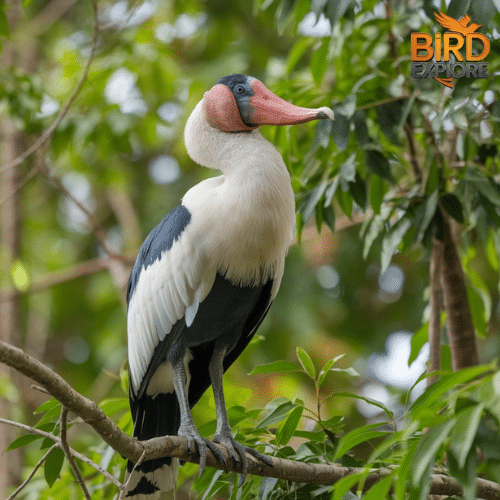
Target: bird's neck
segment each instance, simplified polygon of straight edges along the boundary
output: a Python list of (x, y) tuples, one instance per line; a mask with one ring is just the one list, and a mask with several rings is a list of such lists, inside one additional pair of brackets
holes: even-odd
[[(274, 273), (279, 282), (285, 255), (292, 238), (295, 224), (295, 202), (289, 174), (281, 156), (272, 144), (262, 137), (258, 131), (232, 133), (222, 132), (210, 126), (204, 118), (200, 103), (188, 119), (185, 132), (185, 143), (190, 157), (200, 165), (221, 170), (222, 176), (206, 180), (195, 186), (184, 195), (183, 202), (189, 210), (199, 214), (205, 228), (209, 222), (214, 227), (213, 232), (217, 237), (217, 253), (222, 259), (216, 266), (227, 273), (227, 277), (234, 281), (240, 281), (245, 284), (255, 284), (257, 275), (270, 277)], [(212, 217), (204, 219), (206, 213), (211, 213)], [(219, 220), (220, 226), (215, 226)]]
[(250, 174), (250, 170), (257, 170), (259, 166), (270, 162), (279, 164), (278, 169), (286, 169), (279, 154), (272, 144), (262, 137), (258, 130), (238, 132), (223, 132), (209, 125), (204, 116), (201, 101), (193, 111), (186, 124), (184, 136), (187, 150), (189, 155), (194, 161), (203, 166), (214, 169), (221, 170), (226, 177), (237, 177), (241, 175), (246, 176)]

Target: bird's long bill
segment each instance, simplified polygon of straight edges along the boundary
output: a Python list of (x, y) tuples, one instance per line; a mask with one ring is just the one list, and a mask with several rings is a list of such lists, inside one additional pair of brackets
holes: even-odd
[(334, 121), (334, 113), (330, 108), (324, 107), (313, 109), (296, 106), (284, 100), (277, 96), (263, 85), (259, 80), (255, 79), (250, 84), (254, 93), (249, 103), (252, 111), (251, 122), (256, 125), (290, 125), (303, 123), (314, 120), (328, 118)]

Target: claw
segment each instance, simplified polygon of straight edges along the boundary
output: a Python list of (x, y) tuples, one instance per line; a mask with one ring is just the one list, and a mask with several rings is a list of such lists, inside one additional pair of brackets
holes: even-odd
[(241, 487), (245, 480), (248, 472), (248, 459), (246, 455), (247, 453), (269, 466), (273, 466), (272, 461), (269, 457), (249, 447), (244, 446), (235, 441), (231, 434), (216, 434), (212, 442), (224, 445), (228, 451), (234, 465), (241, 463), (242, 468), (238, 487)]
[(207, 452), (207, 448), (212, 452), (217, 460), (227, 469), (227, 464), (225, 458), (217, 447), (209, 440), (202, 437), (194, 426), (181, 426), (178, 431), (178, 435), (187, 438), (188, 454), (195, 455), (198, 451), (199, 457), (199, 477), (203, 474), (206, 464)]

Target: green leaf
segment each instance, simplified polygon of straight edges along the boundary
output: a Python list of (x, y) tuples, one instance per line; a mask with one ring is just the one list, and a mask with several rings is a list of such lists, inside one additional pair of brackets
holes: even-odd
[(61, 405), (58, 400), (54, 398), (50, 398), (39, 406), (34, 410), (34, 414), (44, 413), (56, 407), (58, 407), (60, 412)]
[(319, 374), (318, 381), (318, 387), (321, 387), (326, 377), (330, 370), (333, 365), (337, 361), (337, 357), (328, 361), (327, 361), (321, 370)]
[(411, 349), (410, 356), (408, 362), (409, 366), (415, 361), (424, 345), (428, 340), (428, 335), (429, 323), (427, 322), (418, 329), (412, 336), (411, 343)]
[(456, 458), (459, 469), (463, 469), (477, 432), (480, 423), (484, 408), (484, 404), (479, 404), (465, 409), (457, 414), (455, 418), (456, 422), (450, 435), (450, 451)]
[(446, 193), (439, 198), (440, 204), (447, 213), (449, 215), (454, 219), (461, 224), (465, 222), (462, 205), (459, 199), (452, 193)]
[(465, 180), (471, 182), (477, 190), (479, 192), (489, 201), (494, 205), (500, 206), (500, 192), (497, 185), (490, 180), (482, 171), (476, 168), (467, 168), (465, 176)]
[(284, 446), (289, 442), (291, 438), (294, 434), (297, 428), (301, 418), (304, 407), (299, 406), (291, 410), (286, 419), (282, 421), (278, 427), (276, 434), (276, 440), (279, 445)]
[(382, 423), (376, 423), (374, 424), (366, 425), (346, 433), (340, 440), (333, 460), (337, 460), (354, 447), (366, 441), (391, 434), (393, 433), (389, 431), (372, 430), (382, 426)]
[(8, 451), (19, 448), (28, 444), (34, 441), (42, 438), (42, 436), (33, 434), (29, 434), (18, 437), (15, 440), (10, 443), (11, 444), (7, 447), (6, 451)]
[(339, 205), (346, 216), (350, 218), (352, 214), (353, 206), (353, 198), (347, 193), (342, 189), (337, 189), (336, 193), (336, 197)]
[(305, 350), (300, 347), (297, 347), (296, 352), (298, 358), (305, 372), (313, 379), (314, 379), (316, 375), (316, 371), (314, 365), (310, 356)]
[(325, 37), (325, 38), (322, 44), (319, 48), (315, 50), (311, 58), (310, 65), (310, 70), (316, 85), (320, 85), (322, 81), (325, 72), (328, 64), (328, 59), (329, 37)]
[(383, 478), (377, 483), (370, 488), (367, 493), (363, 496), (363, 500), (380, 500), (388, 498), (388, 493), (392, 485), (394, 478), (395, 473), (393, 473), (388, 476)]
[(340, 113), (339, 113), (337, 108), (334, 108), (335, 117), (335, 121), (331, 122), (331, 132), (334, 142), (337, 147), (338, 151), (344, 151), (348, 147), (350, 131), (350, 124), (349, 119)]
[(486, 253), (489, 263), (493, 270), (498, 272), (500, 265), (499, 259), (500, 253), (499, 255), (500, 243), (500, 236), (492, 228), (490, 229), (486, 248)]
[(100, 402), (99, 406), (104, 413), (108, 416), (112, 416), (119, 412), (124, 410), (129, 411), (129, 403), (128, 398), (110, 398)]
[(279, 360), (267, 364), (261, 365), (254, 367), (250, 374), (251, 375), (271, 373), (279, 373), (293, 371), (300, 371), (300, 367), (290, 362), (283, 360)]
[(391, 171), (389, 162), (387, 158), (380, 151), (373, 149), (366, 149), (364, 155), (365, 164), (373, 173), (390, 182), (390, 183), (394, 183), (395, 181)]
[(424, 234), (428, 227), (436, 211), (438, 194), (438, 190), (434, 190), (424, 201), (421, 206), (422, 213), (420, 221), (418, 225), (418, 230), (415, 237), (415, 241), (418, 243), (422, 241)]
[(354, 2), (354, 0), (338, 0), (336, 1), (328, 1), (327, 6), (326, 15), (330, 21), (333, 27), (340, 19), (344, 15), (347, 10)]
[(337, 393), (333, 394), (330, 398), (341, 397), (347, 397), (357, 399), (364, 401), (369, 404), (379, 408), (383, 410), (388, 416), (391, 420), (394, 419), (394, 415), (392, 411), (387, 408), (384, 404), (376, 400), (362, 396), (352, 393), (346, 392)]
[(370, 179), (369, 190), (369, 202), (375, 214), (380, 214), (380, 210), (383, 200), (385, 193), (385, 186), (382, 178), (376, 175), (372, 175)]
[(447, 15), (455, 19), (458, 19), (464, 15), (468, 12), (471, 4), (471, 0), (451, 0), (448, 6)]
[(444, 398), (447, 392), (454, 389), (462, 384), (466, 383), (477, 377), (483, 375), (493, 368), (491, 365), (481, 365), (462, 369), (450, 375), (443, 375), (441, 379), (426, 390), (412, 405), (410, 410), (411, 415), (414, 420), (418, 420), (422, 414), (432, 410), (433, 405)]
[(409, 230), (412, 225), (412, 221), (407, 217), (403, 217), (390, 229), (389, 233), (385, 235), (382, 241), (381, 264), (381, 274), (385, 273), (390, 263), (393, 256), (407, 231)]
[(485, 307), (485, 304), (482, 298), (482, 291), (468, 285), (466, 288), (467, 292), (467, 296), (473, 321), (473, 324), (477, 335), (482, 338), (486, 338), (488, 323), (486, 317), (491, 309), (491, 299), (487, 293), (485, 298), (486, 298), (488, 306), (488, 311)]
[(286, 75), (289, 76), (291, 72), (295, 67), (311, 44), (311, 40), (307, 37), (301, 37), (294, 45), (289, 52), (286, 65)]
[(266, 427), (275, 423), (283, 420), (290, 410), (298, 406), (285, 398), (278, 398), (278, 399), (265, 406), (269, 411), (268, 415), (262, 420), (257, 424), (257, 427)]
[(379, 124), (383, 133), (384, 133), (391, 143), (398, 145), (401, 143), (401, 134), (404, 121), (407, 117), (408, 105), (410, 101), (408, 98), (382, 104), (375, 107)]
[(381, 215), (376, 215), (371, 221), (364, 237), (363, 260), (367, 258), (369, 251), (372, 245), (385, 228), (385, 220)]
[[(337, 117), (337, 115), (341, 115), (347, 119), (349, 119), (355, 115), (356, 111), (356, 103), (357, 97), (355, 93), (351, 93), (346, 97), (342, 103), (336, 105), (334, 109), (335, 117)], [(361, 118), (365, 119), (365, 115), (361, 112), (358, 117), (360, 120)]]
[(411, 471), (412, 469), (411, 480), (413, 485), (418, 486), (425, 472), (429, 470), (427, 469), (434, 464), (436, 454), (440, 447), (444, 442), (456, 422), (454, 418), (448, 421), (443, 423), (432, 429), (426, 434), (421, 437), (413, 455), (411, 463)]
[(325, 222), (328, 226), (331, 231), (335, 233), (335, 212), (332, 206), (327, 206), (326, 208), (323, 204), (322, 208), (322, 212), (323, 218)]
[[(361, 482), (365, 479), (369, 472), (368, 470), (356, 473), (345, 476), (334, 484), (332, 488), (333, 492), (332, 500), (343, 500), (345, 494), (351, 493), (350, 490), (357, 484)], [(358, 498), (355, 495), (354, 498)]]
[[(259, 490), (258, 499), (261, 500), (267, 500), (269, 494), (273, 491), (278, 480), (278, 478), (263, 477)], [(238, 488), (234, 488), (233, 491), (238, 491)]]
[(339, 174), (341, 178), (348, 182), (354, 182), (356, 174), (356, 164), (355, 160), (356, 156), (356, 153), (352, 153), (347, 159), (346, 161), (342, 163), (339, 170)]
[(308, 195), (306, 199), (301, 206), (299, 211), (302, 215), (303, 224), (308, 222), (308, 221), (315, 212), (316, 206), (320, 201), (328, 186), (328, 181), (323, 181), (315, 187)]
[(330, 371), (345, 373), (350, 376), (353, 377), (359, 377), (360, 375), (353, 367), (349, 367), (347, 368), (331, 368)]
[(276, 11), (276, 16), (278, 32), (281, 34), (283, 33), (288, 20), (293, 11), (294, 6), (297, 0), (281, 0), (281, 1)]
[(475, 448), (471, 448), (465, 460), (464, 466), (460, 467), (454, 455), (450, 454), (448, 457), (448, 464), (450, 475), (456, 479), (460, 483), (463, 488), (463, 498), (466, 500), (476, 500), (477, 476), (477, 454)]
[(64, 461), (64, 452), (59, 448), (55, 448), (49, 455), (46, 460), (44, 464), (44, 469), (45, 479), (50, 488), (52, 486), (58, 478)]
[(366, 122), (366, 114), (362, 111), (356, 111), (353, 116), (354, 131), (355, 137), (359, 144), (359, 145), (363, 147), (373, 142), (369, 134), (368, 129)]
[(354, 182), (349, 182), (349, 192), (354, 200), (361, 209), (364, 210), (366, 209), (367, 201), (367, 190), (365, 181), (360, 176), (359, 172), (355, 172), (355, 178)]
[(303, 226), (303, 219), (302, 214), (301, 212), (297, 212), (296, 215), (296, 230), (297, 238), (299, 245), (301, 242), (301, 237)]

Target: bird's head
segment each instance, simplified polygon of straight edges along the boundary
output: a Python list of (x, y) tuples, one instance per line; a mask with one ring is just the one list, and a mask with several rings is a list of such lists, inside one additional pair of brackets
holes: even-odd
[(221, 78), (214, 87), (204, 94), (202, 107), (205, 118), (212, 127), (225, 132), (236, 132), (253, 130), (261, 125), (289, 125), (303, 123), (313, 120), (328, 118), (334, 120), (333, 111), (327, 107), (312, 109), (295, 106), (277, 96), (268, 89), (257, 79), (250, 76), (239, 74), (234, 74)]

